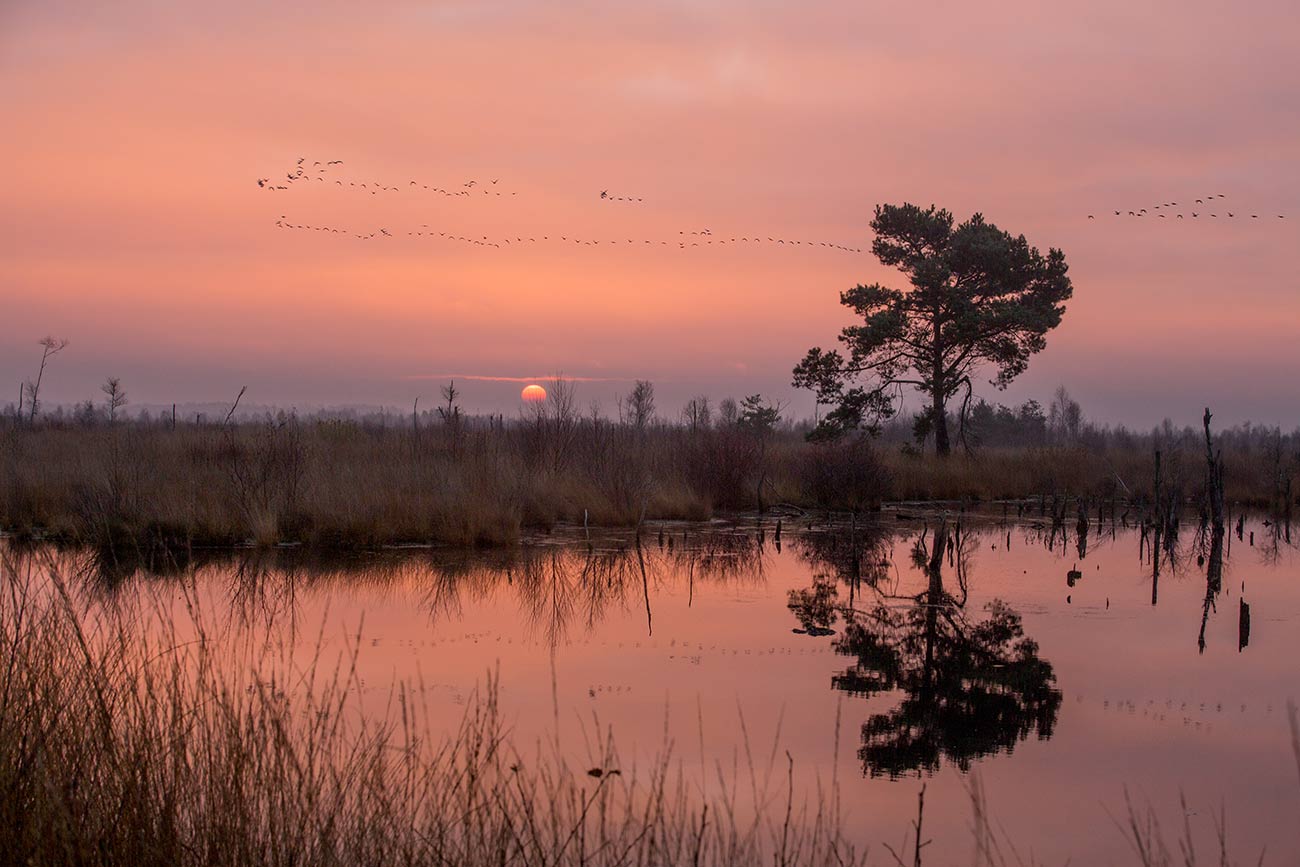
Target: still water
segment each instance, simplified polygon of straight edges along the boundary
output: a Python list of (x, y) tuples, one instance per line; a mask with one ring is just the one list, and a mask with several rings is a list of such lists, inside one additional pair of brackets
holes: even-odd
[(1130, 863), (1126, 800), (1155, 812), (1173, 848), (1186, 820), (1206, 853), (1217, 849), (1215, 824), (1223, 814), (1232, 857), (1251, 863), (1300, 864), (1300, 787), (1286, 709), (1300, 684), (1300, 587), (1295, 549), (1278, 529), (1258, 520), (1231, 529), (1220, 592), (1210, 590), (1194, 520), (1156, 560), (1139, 530), (1094, 518), (1084, 539), (1072, 521), (1066, 536), (1034, 521), (990, 516), (888, 513), (875, 523), (833, 523), (786, 515), (778, 537), (776, 520), (652, 525), (641, 534), (584, 535), (580, 527), (533, 539), (514, 551), (470, 554), (424, 549), (391, 550), (320, 561), (293, 550), (215, 555), (164, 578), (130, 566), (82, 570), (92, 605), (184, 580), (202, 594), (209, 622), (328, 658), (355, 646), (364, 703), (382, 713), (398, 680), (414, 684), (438, 722), (449, 727), (489, 672), (499, 672), (500, 701), (518, 743), (557, 739), (578, 758), (611, 732), (624, 762), (647, 761), (666, 750), (703, 781), (738, 763), (784, 779), (788, 751), (801, 790), (837, 791), (850, 836), (873, 847), (873, 861), (892, 863), (881, 842), (898, 849), (916, 813), (918, 790), (925, 784), (926, 863), (969, 863), (972, 844), (969, 787), (978, 778), (997, 827), (1025, 863)]

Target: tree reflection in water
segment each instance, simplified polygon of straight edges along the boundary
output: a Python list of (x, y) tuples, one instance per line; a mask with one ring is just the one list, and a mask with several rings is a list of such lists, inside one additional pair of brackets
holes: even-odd
[[(1020, 615), (1000, 600), (988, 604), (984, 617), (972, 619), (965, 610), (966, 540), (941, 524), (930, 547), (923, 536), (913, 549), (913, 559), (927, 579), (927, 588), (914, 596), (897, 596), (882, 589), (878, 580), (870, 584), (877, 600), (869, 610), (845, 606), (843, 635), (834, 641), (835, 651), (856, 659), (852, 666), (832, 679), (833, 687), (864, 698), (897, 691), (902, 699), (889, 711), (871, 715), (863, 725), (860, 755), (866, 775), (891, 777), (936, 772), (945, 759), (966, 771), (976, 758), (1010, 749), (1033, 733), (1042, 740), (1051, 737), (1062, 698), (1050, 664), (1038, 656), (1038, 644), (1024, 635)], [(795, 611), (801, 622), (831, 593), (816, 583), (798, 599), (809, 604)], [(960, 599), (945, 590), (942, 573), (946, 554), (954, 564), (962, 586)], [(830, 564), (831, 575), (843, 571)]]
[(181, 561), (172, 556), (145, 558), (85, 549), (56, 554), (66, 574), (78, 575), (83, 585), (104, 600), (136, 586), (172, 579), (185, 587), (203, 586), (223, 589), (233, 624), (295, 630), (299, 607), (309, 596), (301, 590), (324, 590), (332, 586), (412, 593), (426, 612), (431, 626), (460, 620), (470, 606), (487, 603), (502, 594), (516, 602), (525, 639), (554, 647), (595, 629), (606, 618), (635, 609), (644, 612), (646, 633), (653, 633), (652, 595), (686, 580), (689, 605), (693, 605), (697, 585), (760, 586), (766, 578), (760, 541), (748, 533), (722, 529), (692, 532), (689, 545), (658, 547), (640, 544), (635, 536), (613, 534), (596, 544), (579, 544), (573, 539), (500, 551), (413, 549), (332, 554), (300, 549), (211, 550), (189, 554)]

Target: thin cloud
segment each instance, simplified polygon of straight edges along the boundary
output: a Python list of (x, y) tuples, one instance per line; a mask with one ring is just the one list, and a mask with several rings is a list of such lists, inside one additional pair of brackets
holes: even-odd
[(634, 382), (636, 378), (626, 377), (592, 377), (549, 374), (545, 375), (524, 377), (462, 374), (455, 373), (445, 374), (412, 374), (404, 376), (404, 380), (426, 380), (459, 379), (475, 381), (526, 383), (545, 381), (551, 381), (557, 379), (570, 382)]

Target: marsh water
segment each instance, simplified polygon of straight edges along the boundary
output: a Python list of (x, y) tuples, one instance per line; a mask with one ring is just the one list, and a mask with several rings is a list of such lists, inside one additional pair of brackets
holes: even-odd
[(788, 515), (727, 522), (649, 525), (639, 535), (561, 529), (506, 552), (471, 553), (406, 548), (322, 559), (296, 550), (214, 552), (162, 571), (78, 554), (63, 555), (92, 605), (189, 587), (203, 599), (208, 623), (327, 660), (354, 650), (363, 703), (375, 714), (390, 708), (393, 684), (405, 680), (448, 730), (492, 672), (516, 741), (558, 740), (577, 760), (611, 732), (623, 763), (648, 762), (665, 750), (706, 785), (723, 769), (746, 767), (781, 791), (772, 802), (783, 810), (788, 762), (801, 794), (836, 794), (850, 835), (892, 864), (881, 844), (902, 845), (925, 784), (926, 864), (967, 863), (972, 849), (970, 788), (979, 781), (1009, 863), (1013, 844), (1024, 863), (1130, 863), (1127, 808), (1153, 809), (1173, 848), (1186, 823), (1207, 853), (1217, 847), (1216, 826), (1225, 816), (1228, 847), (1247, 863), (1300, 861), (1300, 787), (1286, 708), (1300, 687), (1300, 594), (1296, 551), (1282, 529), (1257, 519), (1231, 528), (1221, 582), (1207, 588), (1204, 539), (1191, 518), (1172, 545), (1105, 517), (1055, 529), (1032, 517), (945, 514), (932, 510), (851, 521)]

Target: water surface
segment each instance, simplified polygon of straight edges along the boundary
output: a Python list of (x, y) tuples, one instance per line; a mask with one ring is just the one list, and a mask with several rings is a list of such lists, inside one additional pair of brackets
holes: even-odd
[[(1295, 549), (1275, 527), (1251, 520), (1230, 537), (1221, 585), (1207, 593), (1206, 545), (1193, 524), (1155, 561), (1139, 530), (1093, 519), (1082, 542), (1073, 523), (1065, 536), (1034, 520), (928, 513), (860, 523), (785, 517), (778, 538), (775, 520), (653, 525), (640, 536), (559, 531), (508, 552), (468, 553), (408, 548), (324, 559), (291, 550), (205, 554), (163, 576), (101, 556), (66, 555), (66, 566), (82, 577), (88, 605), (192, 585), (204, 600), (205, 618), (223, 632), (333, 658), (355, 645), (364, 700), (376, 714), (389, 705), (395, 681), (412, 682), (438, 724), (451, 727), (476, 687), (498, 671), (502, 704), (519, 741), (556, 737), (578, 757), (611, 731), (624, 762), (646, 761), (668, 747), (707, 786), (719, 767), (748, 766), (779, 779), (792, 759), (801, 792), (837, 792), (850, 834), (889, 861), (879, 842), (900, 846), (924, 783), (929, 863), (967, 862), (971, 850), (969, 786), (977, 773), (999, 827), (1028, 862), (1127, 863), (1125, 799), (1153, 807), (1173, 843), (1183, 824), (1182, 795), (1198, 842), (1213, 851), (1214, 819), (1222, 808), (1234, 856), (1253, 863), (1267, 846), (1266, 864), (1300, 860), (1300, 786), (1285, 705), (1297, 693), (1300, 613)], [(1240, 616), (1243, 599), (1251, 607), (1248, 632)]]

